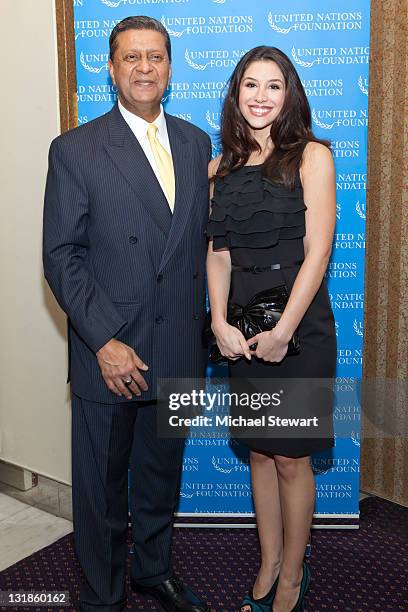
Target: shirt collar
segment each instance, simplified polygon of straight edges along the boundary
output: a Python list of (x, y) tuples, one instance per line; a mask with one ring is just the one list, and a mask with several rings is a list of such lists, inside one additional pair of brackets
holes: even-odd
[[(146, 138), (147, 131), (149, 123), (141, 117), (129, 111), (123, 106), (118, 99), (118, 107), (123, 117), (139, 140)], [(160, 114), (153, 122), (158, 128), (158, 134), (159, 138), (166, 139), (167, 134), (166, 123), (163, 106), (160, 104)]]

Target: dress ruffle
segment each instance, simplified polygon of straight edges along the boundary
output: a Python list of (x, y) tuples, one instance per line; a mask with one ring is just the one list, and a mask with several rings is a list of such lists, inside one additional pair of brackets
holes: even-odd
[(303, 200), (303, 191), (301, 186), (296, 186), (292, 191), (281, 185), (272, 182), (261, 175), (262, 166), (245, 166), (220, 179), (216, 179), (212, 204), (212, 210), (207, 228), (207, 235), (213, 238), (213, 246), (214, 250), (226, 247), (230, 248), (239, 247), (260, 248), (274, 246), (279, 240), (297, 238), (305, 236), (305, 213), (306, 207)]

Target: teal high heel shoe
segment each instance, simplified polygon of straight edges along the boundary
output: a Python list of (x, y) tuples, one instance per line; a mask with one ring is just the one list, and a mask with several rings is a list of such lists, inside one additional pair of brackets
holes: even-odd
[(295, 606), (291, 612), (304, 612), (304, 597), (310, 585), (311, 577), (311, 573), (309, 565), (304, 562), (303, 565), (303, 574), (301, 583), (300, 588), (299, 596)]
[(245, 606), (249, 606), (252, 612), (270, 612), (277, 588), (279, 579), (279, 574), (269, 592), (263, 597), (258, 599), (254, 599), (253, 594), (253, 589), (244, 598), (240, 606), (240, 610)]

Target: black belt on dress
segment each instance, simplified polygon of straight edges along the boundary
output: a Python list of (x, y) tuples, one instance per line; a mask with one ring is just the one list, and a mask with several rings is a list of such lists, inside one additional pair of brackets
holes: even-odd
[(254, 274), (262, 273), (263, 272), (272, 270), (276, 270), (293, 267), (294, 266), (301, 265), (303, 262), (303, 260), (297, 260), (297, 261), (283, 265), (279, 263), (271, 264), (267, 266), (260, 266), (254, 265), (249, 267), (232, 265), (232, 270), (235, 271), (248, 272)]

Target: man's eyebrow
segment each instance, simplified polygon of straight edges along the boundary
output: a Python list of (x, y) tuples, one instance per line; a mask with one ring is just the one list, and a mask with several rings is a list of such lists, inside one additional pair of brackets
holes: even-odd
[(124, 49), (123, 52), (126, 53), (132, 52), (133, 53), (137, 52), (146, 51), (149, 53), (153, 53), (152, 52), (164, 54), (165, 52), (164, 50), (160, 49), (136, 49), (133, 48), (129, 49)]

